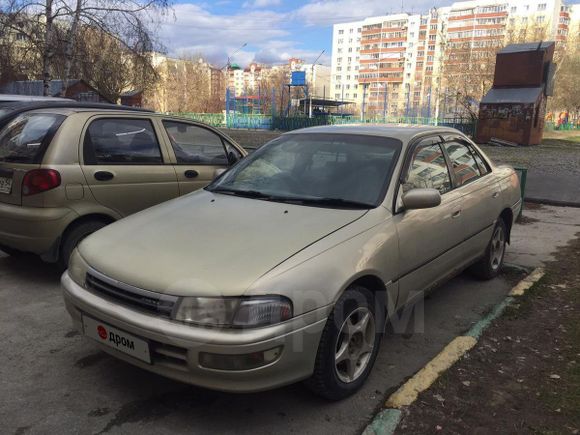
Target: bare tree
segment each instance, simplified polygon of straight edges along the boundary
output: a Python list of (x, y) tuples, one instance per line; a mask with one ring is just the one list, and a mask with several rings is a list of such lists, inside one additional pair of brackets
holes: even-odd
[(555, 86), (553, 98), (549, 99), (548, 103), (550, 110), (566, 110), (572, 114), (577, 120), (580, 115), (580, 76), (578, 72), (580, 69), (580, 25), (576, 25), (576, 28), (569, 29), (569, 35), (566, 43), (560, 46), (556, 53), (556, 58), (557, 68), (555, 76)]
[[(75, 47), (78, 41), (81, 28), (89, 27), (117, 40), (124, 53), (129, 52), (141, 56), (154, 48), (154, 35), (149, 26), (163, 13), (168, 10), (170, 0), (77, 0), (73, 2), (69, 0), (10, 0), (7, 4), (0, 9), (0, 13), (18, 17), (18, 22), (27, 21), (26, 29), (30, 31), (28, 35), (29, 41), (42, 55), (42, 76), (44, 88), (44, 94), (48, 96), (53, 70), (60, 68), (60, 61), (64, 66), (62, 78), (66, 82), (69, 78), (74, 63)], [(58, 50), (62, 56), (56, 61)], [(11, 24), (13, 30), (19, 30)]]
[(157, 74), (152, 65), (148, 54), (141, 54), (128, 49), (122, 42), (99, 29), (86, 26), (81, 26), (78, 30), (77, 38), (76, 61), (72, 65), (72, 70), (76, 72), (78, 77), (82, 78), (102, 94), (110, 101), (116, 102), (124, 91), (131, 90), (138, 90), (145, 91), (153, 87), (158, 78)]

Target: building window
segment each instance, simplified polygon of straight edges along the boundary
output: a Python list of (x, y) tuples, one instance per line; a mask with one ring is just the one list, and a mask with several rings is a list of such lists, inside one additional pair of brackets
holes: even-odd
[(541, 3), (543, 4), (538, 4), (537, 10), (540, 11), (545, 11), (547, 6), (547, 4), (545, 3)]
[(353, 98), (357, 98), (357, 93), (353, 93)]
[(512, 6), (510, 10), (510, 13), (515, 13), (517, 12), (517, 8), (516, 6)]
[(344, 30), (342, 29), (338, 31), (339, 36), (340, 35), (344, 34)]
[(541, 24), (539, 23), (544, 23), (545, 21), (545, 16), (541, 15), (542, 16), (537, 16), (536, 19), (536, 23)]

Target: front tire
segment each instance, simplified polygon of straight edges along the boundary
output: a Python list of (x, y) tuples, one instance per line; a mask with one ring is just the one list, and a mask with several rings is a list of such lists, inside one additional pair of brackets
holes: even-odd
[(383, 324), (384, 308), (377, 306), (372, 292), (362, 286), (353, 286), (346, 290), (337, 302), (332, 313), (328, 319), (322, 334), (316, 358), (314, 372), (311, 378), (305, 382), (307, 387), (316, 394), (330, 400), (339, 400), (354, 394), (364, 383), (368, 377), (376, 359), (379, 349), (381, 332), (378, 326)]
[(491, 239), (486, 249), (484, 256), (478, 262), (471, 266), (470, 271), (473, 275), (482, 280), (489, 280), (495, 278), (502, 270), (505, 253), (505, 249), (507, 241), (507, 227), (503, 219), (499, 218), (494, 228)]

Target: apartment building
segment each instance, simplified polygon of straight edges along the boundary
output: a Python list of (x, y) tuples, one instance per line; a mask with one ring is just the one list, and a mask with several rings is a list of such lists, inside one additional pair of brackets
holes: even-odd
[(496, 49), (508, 42), (548, 39), (565, 42), (578, 10), (578, 5), (568, 6), (560, 0), (475, 0), (454, 3), (450, 6), (431, 10), (422, 14), (399, 14), (371, 17), (356, 22), (336, 24), (333, 28), (331, 79), (332, 96), (336, 99), (355, 102), (360, 110), (369, 115), (392, 115), (435, 116), (440, 109), (449, 112), (453, 112), (452, 91), (454, 78), (466, 74), (493, 75), (493, 59)]
[(303, 60), (295, 58), (290, 58), (287, 63), (278, 65), (262, 65), (257, 63), (253, 63), (243, 69), (237, 65), (233, 65), (228, 68), (227, 75), (227, 83), (231, 93), (235, 92), (235, 96), (245, 96), (256, 95), (261, 92), (271, 92), (271, 89), (260, 89), (260, 85), (272, 77), (282, 75), (284, 78), (284, 84), (290, 84), (291, 71), (304, 71), (309, 91), (318, 97), (329, 96), (331, 72), (330, 67), (318, 64), (306, 64)]

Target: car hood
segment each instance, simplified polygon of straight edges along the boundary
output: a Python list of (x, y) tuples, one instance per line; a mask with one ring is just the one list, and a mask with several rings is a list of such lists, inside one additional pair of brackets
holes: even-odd
[(257, 279), (296, 253), (320, 239), (363, 216), (367, 210), (335, 209), (286, 204), (199, 191), (193, 194), (167, 202), (119, 221), (86, 238), (79, 246), (79, 252), (92, 268), (114, 279), (144, 289), (180, 296), (232, 296), (241, 295)]

